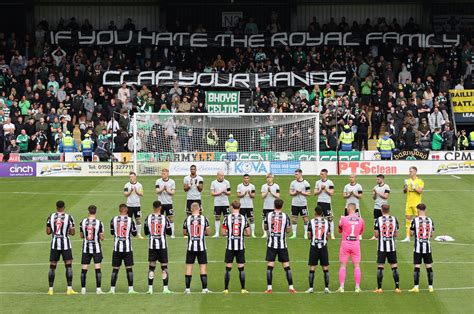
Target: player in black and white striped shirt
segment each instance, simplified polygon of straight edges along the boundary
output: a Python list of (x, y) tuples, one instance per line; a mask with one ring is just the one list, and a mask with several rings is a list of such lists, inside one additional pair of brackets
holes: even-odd
[(82, 220), (80, 226), (80, 236), (83, 240), (82, 260), (81, 261), (82, 266), (81, 277), (81, 293), (86, 294), (86, 277), (89, 265), (92, 259), (94, 260), (94, 264), (96, 279), (96, 294), (102, 294), (101, 285), (101, 280), (102, 276), (101, 271), (101, 264), (103, 257), (100, 241), (104, 241), (104, 227), (102, 222), (96, 218), (97, 207), (91, 204), (88, 208), (88, 217)]
[(266, 259), (267, 263), (267, 289), (264, 293), (272, 293), (272, 274), (276, 257), (278, 255), (278, 261), (281, 262), (286, 274), (286, 276), (289, 286), (289, 293), (297, 293), (293, 286), (292, 272), (290, 267), (288, 249), (287, 250), (286, 234), (290, 232), (291, 228), (291, 222), (289, 216), (285, 213), (282, 212), (284, 202), (280, 199), (276, 199), (274, 202), (274, 211), (270, 212), (265, 216), (264, 225), (265, 230), (269, 232), (268, 233)]
[(311, 219), (309, 223), (308, 233), (308, 237), (311, 241), (308, 264), (309, 268), (309, 288), (305, 293), (313, 293), (314, 291), (313, 285), (314, 285), (315, 270), (319, 260), (319, 263), (323, 270), (325, 286), (324, 293), (329, 293), (329, 260), (327, 242), (328, 244), (328, 236), (331, 231), (330, 222), (324, 218), (325, 210), (323, 207), (318, 205), (315, 209), (315, 218)]
[(419, 286), (420, 268), (423, 261), (426, 267), (428, 279), (428, 288), (429, 292), (433, 292), (433, 271), (432, 266), (433, 260), (432, 256), (430, 239), (434, 235), (435, 227), (432, 219), (426, 216), (426, 205), (422, 203), (417, 205), (418, 216), (412, 220), (410, 229), (411, 231), (411, 235), (415, 237), (414, 246), (414, 288), (408, 291), (413, 292), (419, 292)]
[(53, 288), (55, 277), (55, 270), (61, 255), (65, 264), (67, 284), (67, 294), (69, 295), (78, 294), (72, 288), (73, 273), (72, 268), (72, 262), (73, 258), (70, 237), (75, 234), (74, 218), (65, 212), (65, 203), (62, 201), (56, 201), (56, 212), (51, 214), (47, 219), (46, 228), (46, 234), (52, 236), (51, 242), (50, 261), (50, 269), (48, 274), (49, 286), (48, 295), (53, 295)]
[(374, 237), (378, 239), (378, 247), (377, 262), (378, 266), (377, 275), (377, 288), (376, 293), (382, 293), (382, 286), (384, 266), (386, 259), (391, 266), (393, 276), (395, 284), (395, 292), (400, 294), (399, 283), (399, 275), (397, 265), (396, 244), (395, 239), (398, 234), (399, 228), (399, 224), (397, 218), (390, 215), (390, 206), (384, 203), (381, 207), (382, 216), (377, 218), (374, 225)]
[(131, 217), (128, 216), (128, 208), (126, 204), (119, 204), (119, 211), (120, 215), (112, 218), (110, 225), (111, 234), (114, 236), (114, 244), (112, 260), (112, 266), (113, 268), (111, 278), (111, 289), (109, 293), (115, 294), (115, 286), (117, 281), (118, 273), (123, 260), (124, 262), (127, 274), (128, 286), (128, 294), (136, 294), (133, 288), (133, 270), (132, 268), (134, 264), (133, 257), (133, 253), (131, 240), (131, 236), (137, 236), (137, 231), (134, 223)]
[(192, 276), (192, 271), (193, 265), (197, 257), (197, 259), (199, 264), (202, 287), (202, 293), (210, 293), (207, 287), (207, 254), (205, 240), (205, 236), (208, 236), (210, 232), (210, 227), (208, 219), (200, 214), (201, 207), (199, 203), (196, 202), (191, 204), (191, 215), (187, 217), (183, 224), (183, 235), (188, 238), (186, 257), (186, 267), (185, 282), (186, 288), (184, 293), (189, 294), (190, 292), (190, 287)]
[(149, 263), (148, 284), (149, 285), (148, 294), (153, 294), (153, 283), (156, 266), (156, 261), (160, 261), (163, 281), (163, 293), (166, 294), (174, 293), (168, 289), (168, 271), (167, 267), (168, 261), (168, 257), (166, 235), (172, 235), (172, 230), (170, 220), (166, 216), (162, 214), (162, 203), (159, 201), (153, 201), (153, 213), (146, 218), (144, 224), (144, 229), (145, 235), (149, 235), (149, 250), (148, 259)]
[(246, 217), (240, 213), (241, 204), (237, 199), (231, 203), (232, 213), (224, 217), (224, 221), (222, 227), (222, 234), (227, 237), (227, 243), (225, 257), (226, 268), (225, 275), (225, 287), (224, 294), (228, 294), (228, 288), (230, 280), (230, 273), (232, 269), (232, 265), (235, 257), (237, 264), (241, 286), (241, 293), (249, 293), (245, 288), (245, 274), (244, 270), (245, 258), (245, 243), (244, 237), (250, 235), (250, 227)]

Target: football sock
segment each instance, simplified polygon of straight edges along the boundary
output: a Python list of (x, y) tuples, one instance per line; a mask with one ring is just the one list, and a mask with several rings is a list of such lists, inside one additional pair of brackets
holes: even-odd
[(360, 267), (356, 267), (355, 269), (354, 267), (354, 277), (356, 285), (356, 287), (359, 287), (361, 279), (361, 271)]
[(162, 273), (163, 285), (163, 286), (167, 288), (168, 287), (169, 277), (167, 266), (161, 266)]
[(141, 224), (137, 224), (136, 227), (138, 236), (139, 235), (141, 235)]
[(251, 223), (250, 225), (251, 229), (251, 234), (253, 235), (255, 232), (255, 223)]
[(117, 283), (119, 269), (114, 269), (112, 270), (111, 279), (111, 287), (115, 287), (116, 285), (116, 281)]
[(126, 269), (128, 285), (129, 287), (133, 287), (133, 270), (132, 268), (128, 268)]
[(70, 287), (72, 286), (73, 274), (72, 265), (66, 265), (66, 274), (67, 286)]
[(383, 267), (378, 267), (377, 272), (377, 288), (380, 289), (382, 288), (383, 275), (384, 269)]
[(202, 289), (207, 289), (207, 274), (201, 274), (200, 276), (202, 285)]
[(324, 276), (325, 288), (328, 288), (329, 286), (329, 270), (323, 270)]
[(218, 235), (219, 234), (220, 222), (221, 221), (216, 220), (215, 223), (215, 235)]
[(293, 285), (293, 281), (292, 274), (290, 266), (285, 267), (284, 269), (286, 273), (286, 277), (289, 285), (291, 286)]
[(428, 268), (427, 268), (428, 284), (430, 286), (434, 285), (433, 284), (433, 271), (432, 267)]
[(393, 279), (394, 279), (396, 289), (397, 288), (399, 288), (399, 276), (398, 269), (399, 268), (396, 267), (392, 268)]
[(304, 222), (304, 234), (306, 237), (308, 230), (308, 222)]
[(273, 266), (267, 266), (267, 285), (271, 286), (272, 284), (272, 276)]
[(309, 287), (312, 288), (313, 288), (314, 284), (315, 272), (314, 270), (310, 270), (309, 273)]
[(297, 233), (297, 224), (292, 224), (292, 229), (293, 235), (296, 235)]
[(99, 288), (101, 287), (101, 282), (102, 276), (101, 269), (95, 269), (96, 281), (96, 287)]
[(156, 266), (149, 266), (148, 279), (148, 283), (149, 287), (152, 287), (153, 286), (154, 276), (154, 272), (156, 268)]
[(238, 268), (239, 272), (239, 277), (241, 285), (241, 289), (245, 289), (245, 272), (244, 267), (240, 267), (242, 268)]
[(172, 222), (170, 223), (172, 234), (173, 237), (175, 234), (175, 226), (174, 222)]
[(344, 284), (346, 276), (346, 268), (342, 268), (342, 266), (339, 271), (339, 276), (340, 286), (343, 287), (344, 287)]
[(406, 237), (410, 237), (410, 232), (411, 220), (407, 219), (406, 220)]
[(334, 236), (334, 223), (331, 219), (330, 223), (331, 235)]
[(86, 279), (87, 269), (82, 269), (81, 272), (81, 277), (80, 275), (81, 281), (81, 287), (84, 288), (86, 287)]
[(55, 273), (56, 265), (50, 265), (50, 271), (49, 269), (48, 275), (49, 287), (52, 288), (54, 284), (55, 277)]
[(227, 290), (229, 285), (230, 279), (230, 272), (232, 268), (228, 267), (226, 267), (225, 274), (225, 289)]
[(420, 272), (420, 268), (416, 268), (415, 266), (414, 273), (414, 284), (415, 286), (419, 286)]
[(189, 289), (190, 287), (192, 276), (193, 275), (185, 275), (185, 283), (186, 289)]

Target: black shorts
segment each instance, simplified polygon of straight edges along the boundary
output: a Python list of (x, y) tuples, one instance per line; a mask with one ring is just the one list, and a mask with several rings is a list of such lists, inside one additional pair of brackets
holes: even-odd
[(329, 203), (318, 202), (317, 205), (318, 206), (322, 207), (323, 211), (323, 217), (332, 217), (333, 215), (331, 204)]
[(202, 208), (201, 204), (202, 204), (201, 200), (187, 200), (186, 203), (186, 212), (189, 216), (191, 213), (191, 207), (192, 203), (197, 203), (200, 205), (201, 211), (200, 209), (200, 214), (202, 214)]
[[(348, 216), (347, 208), (345, 208), (344, 211), (344, 216)], [(355, 213), (360, 217), (359, 209), (357, 207)]]
[(397, 262), (397, 256), (396, 251), (390, 252), (384, 252), (378, 251), (377, 256), (377, 264), (385, 264), (386, 260), (389, 264), (396, 264)]
[(81, 264), (84, 265), (89, 265), (92, 259), (94, 260), (94, 264), (98, 264), (102, 262), (103, 258), (103, 257), (102, 253), (82, 253)]
[(194, 264), (194, 263), (197, 257), (198, 263), (199, 264), (207, 264), (207, 251), (189, 251), (189, 249), (186, 253), (186, 264)]
[(276, 260), (276, 256), (278, 256), (278, 261), (282, 263), (289, 262), (289, 255), (288, 250), (287, 248), (281, 249), (276, 249), (267, 247), (266, 256), (266, 261), (269, 262), (273, 262)]
[(163, 213), (167, 216), (174, 216), (173, 205), (171, 204), (162, 204), (162, 213)]
[(382, 216), (382, 213), (381, 209), (374, 209), (373, 213), (374, 219), (377, 219)]
[(324, 266), (329, 266), (329, 262), (328, 249), (327, 245), (320, 249), (312, 245), (311, 245), (309, 254), (308, 265), (310, 266), (314, 266), (318, 265), (318, 261), (319, 261), (319, 265)]
[(168, 263), (168, 256), (167, 249), (149, 249), (148, 257), (148, 261), (150, 262), (154, 262), (158, 261), (159, 263), (164, 264)]
[(254, 218), (254, 209), (252, 208), (240, 208), (240, 214), (245, 216), (247, 218)]
[(229, 206), (215, 206), (214, 209), (214, 216), (220, 216), (221, 214), (225, 216), (229, 214)]
[(63, 261), (73, 260), (72, 251), (71, 249), (65, 250), (61, 250), (51, 249), (50, 254), (50, 260), (51, 262), (55, 262), (59, 261), (62, 255)]
[(123, 260), (126, 267), (130, 267), (134, 265), (133, 253), (132, 251), (128, 252), (119, 252), (113, 251), (112, 262), (112, 267), (120, 267), (122, 263), (122, 259)]
[(267, 214), (274, 211), (274, 209), (263, 209), (262, 216), (262, 218), (264, 218), (268, 215)]
[(137, 207), (127, 206), (128, 208), (128, 216), (134, 218), (132, 217), (139, 218), (141, 217), (141, 207)]
[(415, 251), (414, 256), (414, 263), (415, 265), (424, 263), (425, 264), (433, 264), (432, 253), (416, 253)]
[(244, 264), (245, 262), (245, 250), (230, 250), (226, 249), (224, 262), (227, 263), (233, 263), (235, 256), (236, 263), (239, 264)]
[(292, 216), (308, 216), (308, 213), (307, 206), (291, 206), (291, 212)]

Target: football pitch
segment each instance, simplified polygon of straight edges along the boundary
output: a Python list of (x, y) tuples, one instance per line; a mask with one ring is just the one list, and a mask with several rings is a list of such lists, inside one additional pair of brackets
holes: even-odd
[[(66, 201), (66, 211), (75, 218), (77, 234), (72, 238), (74, 261), (74, 289), (80, 292), (80, 271), (81, 243), (77, 225), (87, 214), (87, 206), (94, 203), (98, 208), (97, 218), (103, 221), (106, 229), (105, 240), (102, 245), (104, 253), (102, 289), (108, 292), (110, 285), (112, 242), (109, 227), (110, 219), (118, 213), (118, 204), (125, 201), (122, 192), (128, 177), (60, 178), (24, 178), (0, 180), (0, 205), (2, 216), (0, 223), (0, 304), (2, 313), (127, 312), (174, 312), (178, 313), (221, 312), (285, 313), (290, 312), (356, 312), (360, 313), (405, 312), (455, 313), (474, 312), (474, 222), (472, 214), (474, 206), (474, 176), (420, 176), (425, 182), (423, 201), (428, 207), (427, 213), (434, 221), (437, 235), (450, 235), (457, 241), (450, 243), (433, 242), (434, 293), (428, 293), (426, 271), (422, 268), (420, 279), (420, 293), (408, 293), (413, 286), (413, 243), (397, 243), (401, 294), (395, 294), (391, 272), (386, 265), (382, 294), (372, 293), (376, 286), (376, 241), (369, 241), (373, 229), (371, 189), (376, 185), (375, 177), (359, 176), (358, 180), (365, 190), (361, 203), (362, 215), (367, 222), (362, 245), (362, 293), (355, 294), (352, 266), (348, 267), (345, 294), (322, 294), (323, 278), (321, 268), (316, 269), (315, 294), (305, 294), (308, 284), (308, 266), (309, 241), (303, 239), (303, 222), (299, 219), (298, 240), (287, 240), (295, 287), (299, 293), (289, 294), (284, 272), (279, 263), (275, 265), (272, 296), (263, 294), (266, 287), (265, 239), (246, 239), (246, 270), (248, 295), (241, 295), (236, 265), (231, 271), (230, 295), (223, 295), (225, 238), (207, 238), (209, 288), (214, 294), (202, 295), (198, 270), (195, 266), (191, 287), (192, 295), (184, 295), (184, 263), (186, 239), (182, 237), (182, 224), (184, 219), (185, 194), (182, 188), (183, 177), (171, 176), (177, 182), (177, 191), (174, 202), (177, 239), (168, 239), (170, 288), (175, 294), (161, 295), (162, 283), (159, 275), (155, 278), (155, 295), (146, 295), (148, 265), (147, 258), (147, 240), (133, 239), (135, 289), (140, 295), (128, 295), (125, 269), (121, 268), (117, 285), (117, 295), (96, 295), (94, 270), (91, 266), (87, 278), (88, 295), (66, 296), (65, 268), (60, 262), (56, 271), (55, 292), (53, 296), (46, 295), (48, 284), (50, 237), (45, 234), (45, 224), (48, 215), (55, 210), (55, 202), (60, 199)], [(389, 201), (393, 213), (401, 224), (399, 240), (404, 237), (405, 229), (404, 211), (406, 198), (402, 191), (404, 176), (390, 176), (385, 179), (392, 191)], [(338, 287), (338, 256), (340, 239), (337, 234), (335, 240), (329, 242), (330, 268), (330, 290), (335, 291)], [(138, 177), (146, 190), (142, 202), (142, 217), (151, 213), (151, 204), (156, 198), (154, 191), (156, 177)], [(344, 202), (341, 191), (348, 180), (347, 176), (329, 176), (334, 181), (336, 193), (333, 198), (333, 210), (337, 220), (343, 214)], [(204, 213), (209, 219), (213, 234), (212, 199), (209, 193), (210, 182), (215, 178), (207, 176), (205, 180), (203, 203)], [(285, 205), (285, 212), (289, 213), (290, 198), (288, 191), (292, 176), (276, 176), (274, 181), (280, 185)], [(261, 236), (261, 199), (257, 193), (255, 204), (257, 236)], [(236, 197), (236, 188), (242, 177), (227, 177), (232, 187), (232, 199)], [(263, 176), (255, 176), (251, 179), (258, 192), (265, 180)], [(316, 202), (316, 196), (309, 199), (310, 217)], [(318, 178), (314, 176), (306, 176), (312, 187)]]

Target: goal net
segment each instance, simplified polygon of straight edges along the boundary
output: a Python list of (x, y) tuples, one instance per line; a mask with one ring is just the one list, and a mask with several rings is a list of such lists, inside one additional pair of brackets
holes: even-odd
[(266, 161), (286, 163), (294, 161), (313, 161), (316, 170), (319, 157), (319, 115), (315, 113), (266, 114), (256, 113), (223, 114), (143, 113), (135, 113), (133, 121), (133, 156), (135, 172), (140, 175), (157, 175), (164, 162), (192, 162), (207, 161), (226, 162), (227, 166), (233, 162), (252, 161)]

